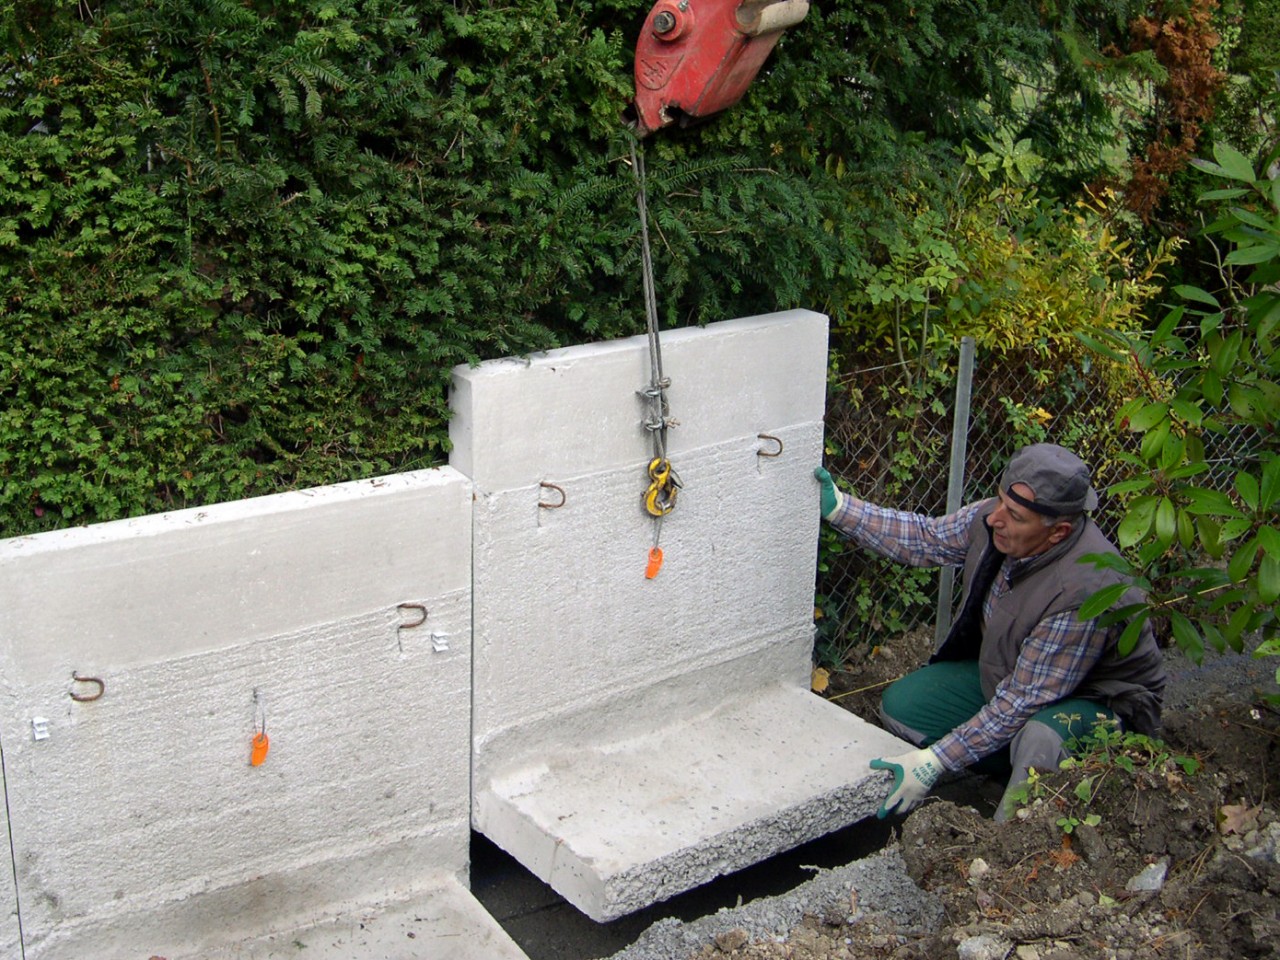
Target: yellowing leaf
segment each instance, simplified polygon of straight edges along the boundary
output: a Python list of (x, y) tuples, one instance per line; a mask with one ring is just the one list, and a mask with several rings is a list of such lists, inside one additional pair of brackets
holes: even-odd
[(829, 671), (821, 667), (815, 667), (812, 672), (811, 679), (811, 688), (814, 693), (822, 693), (828, 689), (830, 676)]

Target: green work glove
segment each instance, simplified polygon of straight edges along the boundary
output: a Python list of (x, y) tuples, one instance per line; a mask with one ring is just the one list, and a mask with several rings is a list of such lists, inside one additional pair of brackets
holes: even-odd
[(871, 769), (890, 770), (894, 775), (894, 789), (878, 810), (877, 817), (883, 819), (890, 813), (904, 814), (920, 804), (937, 780), (944, 767), (931, 749), (924, 748), (901, 756), (887, 759), (871, 759), (870, 764)]
[(840, 508), (843, 498), (836, 486), (829, 472), (820, 466), (815, 468), (814, 475), (819, 481), (821, 487), (820, 508), (822, 517), (828, 519)]

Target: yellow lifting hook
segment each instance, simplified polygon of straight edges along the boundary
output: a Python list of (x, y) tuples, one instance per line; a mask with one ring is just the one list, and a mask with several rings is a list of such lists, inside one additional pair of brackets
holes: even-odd
[(649, 463), (648, 474), (651, 482), (643, 497), (644, 508), (652, 517), (662, 517), (671, 512), (675, 505), (680, 482), (669, 460), (662, 457), (656, 457)]

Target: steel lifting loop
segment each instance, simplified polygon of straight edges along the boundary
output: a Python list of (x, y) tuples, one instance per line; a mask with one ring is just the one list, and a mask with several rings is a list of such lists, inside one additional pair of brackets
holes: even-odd
[(548, 502), (540, 500), (538, 506), (545, 509), (557, 509), (564, 506), (567, 500), (567, 497), (564, 489), (558, 485), (547, 482), (540, 482), (540, 487), (554, 491), (559, 494), (559, 502)]
[(412, 622), (399, 624), (398, 629), (410, 629), (415, 628), (423, 624), (426, 620), (428, 616), (428, 610), (423, 604), (405, 602), (397, 605), (399, 610), (411, 610), (419, 612), (419, 618)]
[(69, 692), (70, 698), (77, 702), (92, 702), (102, 697), (105, 692), (105, 684), (101, 679), (94, 677), (81, 676), (77, 673), (73, 672), (72, 679), (74, 683), (82, 683), (96, 685), (97, 689), (96, 692), (88, 694), (78, 694), (74, 692)]
[(663, 517), (674, 509), (678, 490), (681, 485), (669, 460), (661, 457), (655, 457), (648, 466), (648, 472), (651, 482), (643, 497), (644, 507), (647, 513), (655, 517)]
[(778, 457), (782, 454), (784, 447), (782, 440), (776, 436), (760, 433), (758, 439), (770, 441), (776, 445), (776, 450), (772, 451), (767, 451), (763, 449), (757, 450), (757, 455), (761, 457), (770, 458), (774, 458)]

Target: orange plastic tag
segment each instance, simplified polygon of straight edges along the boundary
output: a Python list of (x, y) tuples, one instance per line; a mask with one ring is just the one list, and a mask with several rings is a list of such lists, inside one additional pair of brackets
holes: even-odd
[(251, 742), (251, 755), (250, 760), (251, 766), (259, 766), (265, 761), (269, 748), (269, 739), (263, 731), (254, 736)]
[(649, 552), (645, 575), (646, 579), (652, 579), (656, 577), (662, 565), (663, 559), (663, 553), (661, 549), (655, 546)]

